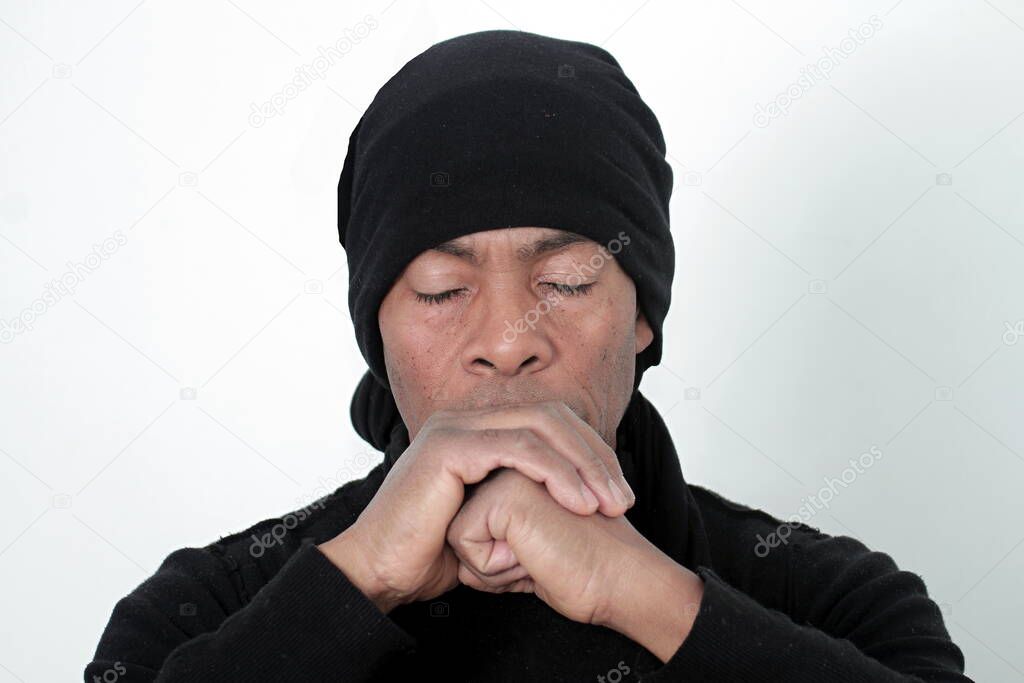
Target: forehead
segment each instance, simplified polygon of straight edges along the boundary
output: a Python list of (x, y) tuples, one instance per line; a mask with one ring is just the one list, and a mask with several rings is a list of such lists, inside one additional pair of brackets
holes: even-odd
[(563, 250), (576, 245), (597, 244), (592, 240), (576, 233), (553, 228), (527, 227), (517, 227), (481, 231), (458, 237), (433, 247), (423, 253), (443, 253), (458, 257), (474, 264), (479, 264), (485, 252), (492, 249), (513, 251), (518, 259), (525, 262), (533, 260), (547, 254)]

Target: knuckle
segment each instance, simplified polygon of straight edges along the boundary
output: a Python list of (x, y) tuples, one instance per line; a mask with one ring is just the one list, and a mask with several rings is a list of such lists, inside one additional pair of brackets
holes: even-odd
[(595, 469), (599, 470), (606, 473), (611, 474), (611, 467), (617, 467), (617, 456), (614, 455), (610, 458), (603, 457), (600, 452), (588, 448), (590, 457), (588, 459)]
[(446, 540), (456, 553), (461, 549), (461, 545), (462, 531), (459, 525), (452, 524), (446, 532)]
[(561, 419), (562, 415), (561, 416), (560, 402), (555, 400), (548, 400), (534, 405), (535, 410), (539, 415), (540, 419), (554, 420)]
[(485, 427), (478, 430), (478, 435), (480, 439), (488, 441), (497, 441), (503, 437), (503, 430), (492, 427)]
[(544, 408), (551, 414), (554, 416), (562, 415), (567, 408), (563, 401), (552, 399), (543, 403)]
[(593, 478), (602, 479), (602, 480), (608, 477), (609, 473), (605, 464), (598, 458), (588, 458), (586, 463), (581, 468), (583, 472)]
[(526, 428), (520, 428), (516, 430), (520, 444), (529, 447), (534, 448), (542, 443), (541, 438), (532, 429)]
[(533, 451), (537, 448), (539, 441), (538, 437), (531, 429), (525, 428), (515, 428), (506, 431), (512, 447), (520, 451)]
[(448, 446), (452, 445), (456, 442), (461, 441), (467, 436), (467, 430), (454, 424), (446, 424), (436, 431), (438, 440), (443, 442)]

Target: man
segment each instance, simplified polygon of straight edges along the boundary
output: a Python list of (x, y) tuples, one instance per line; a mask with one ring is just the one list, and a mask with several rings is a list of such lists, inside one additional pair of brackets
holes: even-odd
[(382, 464), (305, 509), (260, 523), (208, 546), (172, 552), (155, 574), (117, 604), (85, 680), (228, 681), (396, 680), (424, 674), (449, 680), (838, 681), (965, 681), (963, 660), (921, 578), (860, 543), (748, 508), (685, 481), (667, 427), (638, 388), (644, 370), (659, 362), (675, 261), (667, 214), (672, 178), (659, 125), (613, 57), (596, 46), (514, 31), (484, 31), (440, 42), (408, 63), (380, 90), (350, 138), (339, 187), (339, 234), (350, 264), (349, 303), (360, 349), (369, 367), (353, 398), (351, 417), (359, 434), (385, 454)]

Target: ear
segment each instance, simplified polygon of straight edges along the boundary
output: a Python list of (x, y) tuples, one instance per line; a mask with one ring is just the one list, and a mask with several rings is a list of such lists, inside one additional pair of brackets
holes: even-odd
[(649, 346), (653, 340), (653, 332), (643, 313), (638, 306), (635, 327), (636, 353), (639, 354)]

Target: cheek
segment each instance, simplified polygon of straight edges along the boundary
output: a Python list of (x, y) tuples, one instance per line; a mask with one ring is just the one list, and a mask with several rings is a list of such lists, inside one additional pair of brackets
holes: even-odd
[(599, 384), (617, 382), (614, 378), (621, 374), (632, 376), (635, 357), (635, 321), (630, 314), (632, 310), (631, 303), (609, 293), (593, 301), (591, 306), (571, 312), (564, 311), (562, 323), (569, 334), (568, 343), (563, 343), (564, 352), (574, 357), (573, 365), (579, 368), (586, 368), (585, 372)]
[(452, 354), (458, 350), (457, 331), (464, 327), (460, 322), (462, 315), (452, 311), (427, 311), (410, 308), (395, 319), (403, 322), (391, 326), (384, 339), (386, 356), (392, 372), (396, 375), (398, 384), (418, 395), (427, 395), (440, 384), (439, 378), (450, 372)]
[(409, 334), (414, 347), (411, 351), (421, 361), (421, 365), (425, 367), (440, 365), (459, 349), (459, 331), (466, 328), (467, 318), (464, 306), (439, 306), (437, 311), (429, 310), (425, 312), (420, 311)]
[(562, 306), (555, 310), (552, 319), (556, 321), (558, 329), (566, 331), (574, 340), (585, 341), (596, 346), (614, 349), (627, 343), (632, 343), (633, 324), (623, 312), (627, 310), (622, 302), (612, 293), (596, 294), (591, 298), (582, 300), (571, 306)]

